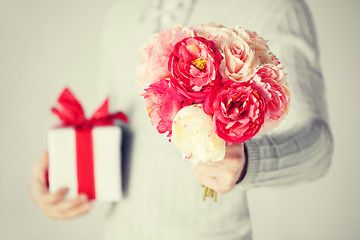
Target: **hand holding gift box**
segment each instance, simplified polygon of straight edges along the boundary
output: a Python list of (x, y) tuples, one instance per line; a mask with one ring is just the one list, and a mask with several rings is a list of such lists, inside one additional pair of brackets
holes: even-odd
[(121, 112), (110, 114), (108, 110), (108, 99), (97, 109), (91, 118), (86, 119), (82, 106), (69, 89), (65, 88), (58, 99), (58, 105), (51, 110), (56, 114), (62, 122), (61, 125), (49, 131), (48, 135), (49, 145), (49, 186), (50, 192), (55, 192), (59, 189), (65, 187), (69, 189), (67, 197), (73, 198), (82, 193), (86, 194), (90, 199), (95, 199), (101, 201), (118, 201), (121, 197), (120, 161), (121, 161), (120, 149), (121, 139), (121, 129), (113, 124), (115, 120), (128, 121), (126, 115)]

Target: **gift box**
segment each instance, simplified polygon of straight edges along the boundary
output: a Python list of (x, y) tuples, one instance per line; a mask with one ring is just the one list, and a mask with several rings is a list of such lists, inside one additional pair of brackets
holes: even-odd
[(90, 198), (99, 201), (117, 201), (121, 199), (121, 150), (121, 127), (113, 125), (115, 120), (120, 120), (127, 122), (126, 116), (120, 112), (113, 114), (109, 114), (108, 109), (108, 98), (100, 107), (91, 118), (87, 119), (81, 105), (69, 89), (66, 88), (61, 94), (58, 100), (58, 105), (51, 110), (60, 118), (62, 123), (58, 126), (48, 131), (49, 173), (49, 191), (54, 192), (66, 186), (69, 190), (66, 197), (70, 199), (75, 197), (82, 192)]
[[(121, 161), (120, 149), (121, 139), (121, 128), (114, 126), (96, 127), (89, 130), (78, 130), (69, 127), (50, 130), (48, 133), (49, 155), (49, 186), (50, 192), (54, 192), (63, 187), (69, 188), (67, 198), (74, 198), (80, 193), (86, 193), (90, 199), (95, 199), (101, 201), (118, 201), (121, 197), (120, 161)], [(91, 133), (91, 140), (85, 138)]]

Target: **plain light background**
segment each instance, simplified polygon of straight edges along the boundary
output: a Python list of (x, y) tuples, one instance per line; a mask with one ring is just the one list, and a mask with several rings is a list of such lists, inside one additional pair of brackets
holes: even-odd
[[(50, 113), (49, 109), (64, 86), (70, 86), (82, 102), (86, 102), (85, 108), (88, 114), (100, 103), (101, 99), (94, 98), (99, 67), (101, 27), (107, 12), (116, 0), (74, 0), (70, 1), (40, 0), (0, 0), (0, 176), (0, 239), (21, 240), (100, 239), (102, 227), (109, 207), (105, 204), (95, 204), (92, 212), (84, 217), (74, 220), (59, 222), (48, 219), (29, 199), (28, 188), (32, 166), (40, 157), (47, 147), (46, 131), (58, 121)], [(313, 183), (284, 188), (250, 190), (249, 195), (250, 207), (255, 240), (304, 240), (317, 240), (360, 239), (360, 158), (358, 152), (360, 148), (360, 133), (359, 66), (360, 46), (359, 16), (360, 0), (312, 0), (308, 2), (313, 14), (320, 48), (323, 71), (327, 89), (327, 95), (331, 126), (335, 142), (335, 150), (331, 169), (325, 177)]]

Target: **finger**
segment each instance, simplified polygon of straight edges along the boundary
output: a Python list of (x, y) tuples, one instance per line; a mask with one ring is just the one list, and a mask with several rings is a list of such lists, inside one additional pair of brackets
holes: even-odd
[(218, 178), (214, 177), (209, 177), (203, 176), (199, 174), (196, 172), (194, 172), (194, 175), (197, 180), (202, 184), (210, 188), (219, 193), (224, 194), (230, 192), (233, 188), (234, 185), (232, 183), (228, 182), (220, 182)]
[(30, 189), (29, 187), (30, 193), (30, 195), (34, 201), (34, 202), (39, 203), (43, 197), (44, 196), (49, 193), (48, 192), (46, 186), (44, 185), (42, 181), (40, 181), (37, 179), (32, 179), (30, 183)]
[(34, 165), (33, 170), (33, 178), (34, 178), (45, 184), (46, 184), (46, 173), (48, 169), (48, 153), (46, 152), (45, 151), (41, 159)]
[(50, 208), (46, 209), (45, 211), (48, 216), (55, 220), (60, 220), (67, 219), (82, 215), (89, 211), (92, 207), (90, 202), (88, 198), (85, 194), (81, 194), (75, 199), (67, 200), (63, 200), (58, 203)]
[(213, 166), (215, 167), (221, 165), (221, 162), (223, 161), (200, 161), (194, 165), (203, 166)]
[(41, 200), (42, 204), (48, 205), (52, 205), (57, 203), (58, 202), (63, 199), (68, 192), (69, 191), (68, 188), (62, 188), (60, 189), (54, 193), (46, 193), (43, 195)]
[(65, 212), (63, 216), (65, 217), (63, 218), (69, 219), (83, 215), (90, 211), (92, 208), (92, 204), (90, 202), (86, 202), (86, 203), (81, 204)]
[(82, 194), (77, 197), (77, 198), (69, 200), (64, 200), (59, 202), (54, 206), (57, 210), (61, 212), (65, 212), (77, 207), (82, 204), (89, 202), (89, 201), (88, 197), (84, 194)]
[(222, 184), (219, 182), (217, 178), (213, 177), (206, 177), (199, 175), (196, 173), (194, 173), (196, 179), (202, 184), (215, 191), (219, 193), (225, 193), (228, 191), (224, 191), (223, 188)]
[(37, 162), (34, 164), (31, 181), (30, 182), (30, 194), (32, 198), (35, 202), (39, 204), (48, 193), (48, 188), (47, 184), (46, 175), (48, 167), (48, 155), (46, 151), (43, 155), (42, 159)]
[(209, 187), (212, 187), (209, 185), (213, 185), (216, 180), (217, 182), (217, 178), (215, 177), (210, 177), (202, 175), (197, 172), (194, 171), (193, 173), (196, 180), (201, 184), (203, 184)]
[(241, 159), (237, 158), (224, 158), (226, 159), (222, 160), (222, 164), (218, 166), (219, 172), (233, 174), (231, 173), (236, 173), (240, 170), (243, 169), (244, 163), (245, 162)]
[(48, 169), (49, 162), (48, 161), (48, 152), (46, 152), (48, 151), (44, 152), (42, 158), (35, 164), (35, 168), (34, 170), (38, 172), (42, 172), (41, 173)]
[(43, 154), (43, 155), (39, 163), (40, 168), (44, 170), (48, 169), (49, 164), (48, 153), (46, 150)]
[(50, 209), (44, 210), (45, 214), (54, 220), (61, 220), (70, 219), (75, 217), (80, 216), (88, 212), (92, 207), (91, 203), (89, 202), (88, 202), (76, 206), (66, 211), (61, 211), (57, 209), (52, 208)]
[(197, 164), (192, 166), (193, 170), (194, 171), (201, 175), (205, 177), (217, 177), (217, 176), (219, 173), (219, 167), (211, 165), (197, 165)]

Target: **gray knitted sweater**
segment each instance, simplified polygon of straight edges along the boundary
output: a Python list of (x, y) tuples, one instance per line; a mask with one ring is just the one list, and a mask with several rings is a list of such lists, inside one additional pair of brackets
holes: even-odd
[[(103, 58), (102, 73), (99, 88), (110, 96), (112, 110), (123, 110), (129, 115), (130, 123), (125, 129), (122, 161), (123, 199), (113, 207), (106, 224), (104, 239), (112, 240), (119, 239), (152, 239), (156, 240), (215, 239), (251, 239), (251, 227), (246, 197), (246, 189), (257, 187), (287, 185), (318, 178), (325, 174), (329, 167), (333, 149), (331, 133), (328, 124), (324, 85), (320, 68), (316, 37), (309, 11), (302, 0), (181, 0), (134, 0), (119, 2), (108, 15), (103, 33)], [(202, 190), (192, 174), (191, 164), (181, 158), (180, 154), (169, 141), (152, 127), (145, 108), (145, 102), (140, 96), (142, 89), (137, 84), (135, 75), (138, 64), (137, 51), (155, 31), (177, 24), (188, 26), (210, 22), (215, 22), (230, 27), (238, 25), (243, 28), (256, 31), (264, 38), (270, 40), (270, 48), (279, 58), (285, 67), (292, 96), (289, 115), (277, 129), (266, 135), (258, 136), (246, 142), (248, 157), (248, 166), (245, 178), (230, 193), (218, 196), (218, 202), (201, 202)]]

